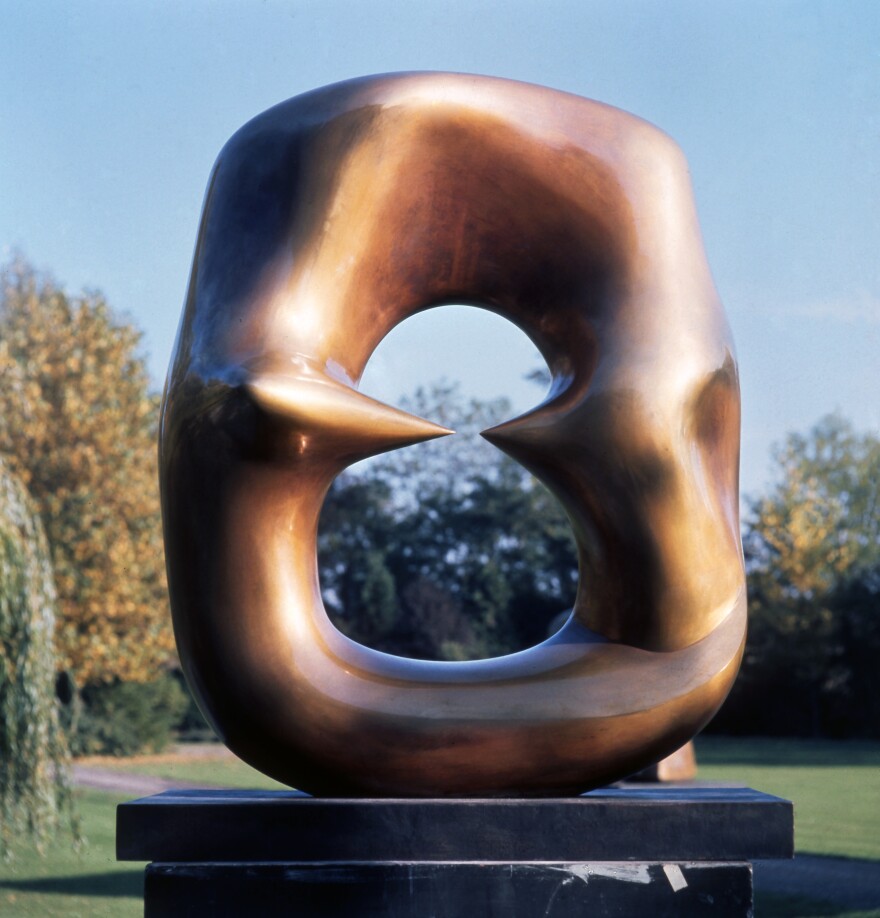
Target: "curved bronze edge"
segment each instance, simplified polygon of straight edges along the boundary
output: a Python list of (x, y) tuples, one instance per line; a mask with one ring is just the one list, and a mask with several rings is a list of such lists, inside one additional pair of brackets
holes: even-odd
[[(186, 307), (165, 395), (160, 453), (167, 558), (175, 626), (182, 663), (202, 708), (232, 751), (273, 777), (316, 794), (426, 795), (578, 792), (632, 772), (678, 747), (703, 726), (724, 699), (738, 668), (745, 634), (745, 594), (738, 519), (739, 390), (732, 342), (703, 254), (684, 159), (668, 137), (639, 119), (594, 102), (535, 86), (449, 73), (372, 77), (322, 89), (279, 105), (245, 125), (221, 152), (206, 198)], [(421, 309), (448, 302), (470, 302), (507, 317), (534, 339), (554, 375), (550, 398), (537, 408), (484, 434), (546, 482), (567, 509), (578, 544), (581, 582), (572, 619), (555, 638), (519, 655), (448, 665), (390, 657), (347, 640), (329, 623), (321, 601), (314, 544), (323, 497), (336, 474), (359, 458), (450, 432), (366, 397), (355, 388), (371, 352), (392, 327)]]

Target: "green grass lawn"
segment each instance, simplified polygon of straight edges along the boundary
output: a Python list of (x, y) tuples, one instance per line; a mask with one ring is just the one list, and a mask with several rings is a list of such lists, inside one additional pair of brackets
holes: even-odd
[(102, 760), (99, 766), (115, 770), (154, 776), (191, 783), (237, 788), (246, 788), (284, 790), (288, 788), (257, 771), (238, 759), (232, 758), (213, 759), (207, 758), (203, 760), (179, 761), (161, 761)]
[(94, 791), (79, 791), (76, 797), (87, 842), (80, 854), (73, 851), (69, 833), (60, 833), (43, 858), (25, 846), (14, 847), (12, 863), (0, 862), (0, 915), (9, 918), (121, 918), (143, 915), (143, 864), (116, 862), (115, 857), (115, 805), (127, 798)]
[[(796, 845), (799, 852), (880, 860), (880, 743), (745, 739), (703, 737), (697, 742), (701, 779), (735, 782), (795, 800)], [(88, 844), (82, 855), (72, 852), (69, 837), (61, 835), (43, 858), (24, 848), (17, 848), (13, 864), (0, 863), (0, 915), (11, 918), (63, 916), (67, 918), (123, 918), (142, 915), (142, 864), (115, 862), (115, 806), (126, 797), (85, 790), (77, 795)], [(180, 781), (236, 787), (276, 788), (281, 786), (233, 758), (183, 761), (101, 761), (102, 767), (161, 776)], [(758, 898), (758, 918), (783, 918), (790, 915), (805, 918), (876, 918), (880, 912), (841, 911), (828, 903), (770, 896)]]
[(700, 779), (742, 783), (764, 792), (791, 799), (795, 807), (795, 839), (797, 852), (880, 860), (880, 743), (702, 737), (696, 742)]

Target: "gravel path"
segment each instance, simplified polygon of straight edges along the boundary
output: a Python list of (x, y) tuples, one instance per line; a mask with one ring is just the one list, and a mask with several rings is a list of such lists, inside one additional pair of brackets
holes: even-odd
[(133, 794), (144, 796), (159, 793), (173, 788), (184, 789), (222, 789), (221, 786), (195, 783), (121, 771), (90, 764), (74, 764), (72, 768), (72, 781), (77, 786), (124, 794)]

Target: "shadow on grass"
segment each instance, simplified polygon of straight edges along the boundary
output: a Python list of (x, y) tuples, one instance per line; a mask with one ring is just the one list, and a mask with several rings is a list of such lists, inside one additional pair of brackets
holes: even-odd
[(72, 876), (20, 879), (0, 879), (0, 890), (54, 894), (116, 898), (121, 897), (142, 898), (144, 891), (144, 870), (125, 870)]
[(755, 914), (765, 918), (872, 918), (880, 915), (880, 909), (864, 911), (826, 901), (798, 895), (794, 896), (772, 893), (755, 892)]

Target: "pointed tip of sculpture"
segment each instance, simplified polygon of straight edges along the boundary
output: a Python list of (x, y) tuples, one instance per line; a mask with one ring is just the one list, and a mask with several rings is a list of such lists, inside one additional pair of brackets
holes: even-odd
[(480, 435), (493, 445), (501, 449), (523, 445), (534, 437), (534, 432), (528, 422), (529, 415), (523, 415), (481, 431)]
[(347, 442), (351, 447), (365, 456), (453, 434), (453, 430), (378, 401), (327, 375), (293, 375), (269, 373), (254, 376), (247, 382), (247, 389), (256, 403), (266, 412), (293, 426)]
[(455, 430), (435, 423), (415, 415), (396, 409), (379, 402), (375, 402), (392, 412), (397, 412), (401, 422), (401, 433), (407, 433), (413, 438), (410, 442), (415, 443), (444, 437), (454, 434)]
[(480, 432), (480, 436), (492, 444), (496, 446), (505, 439), (502, 429), (505, 425), (501, 424), (494, 427), (488, 428)]

